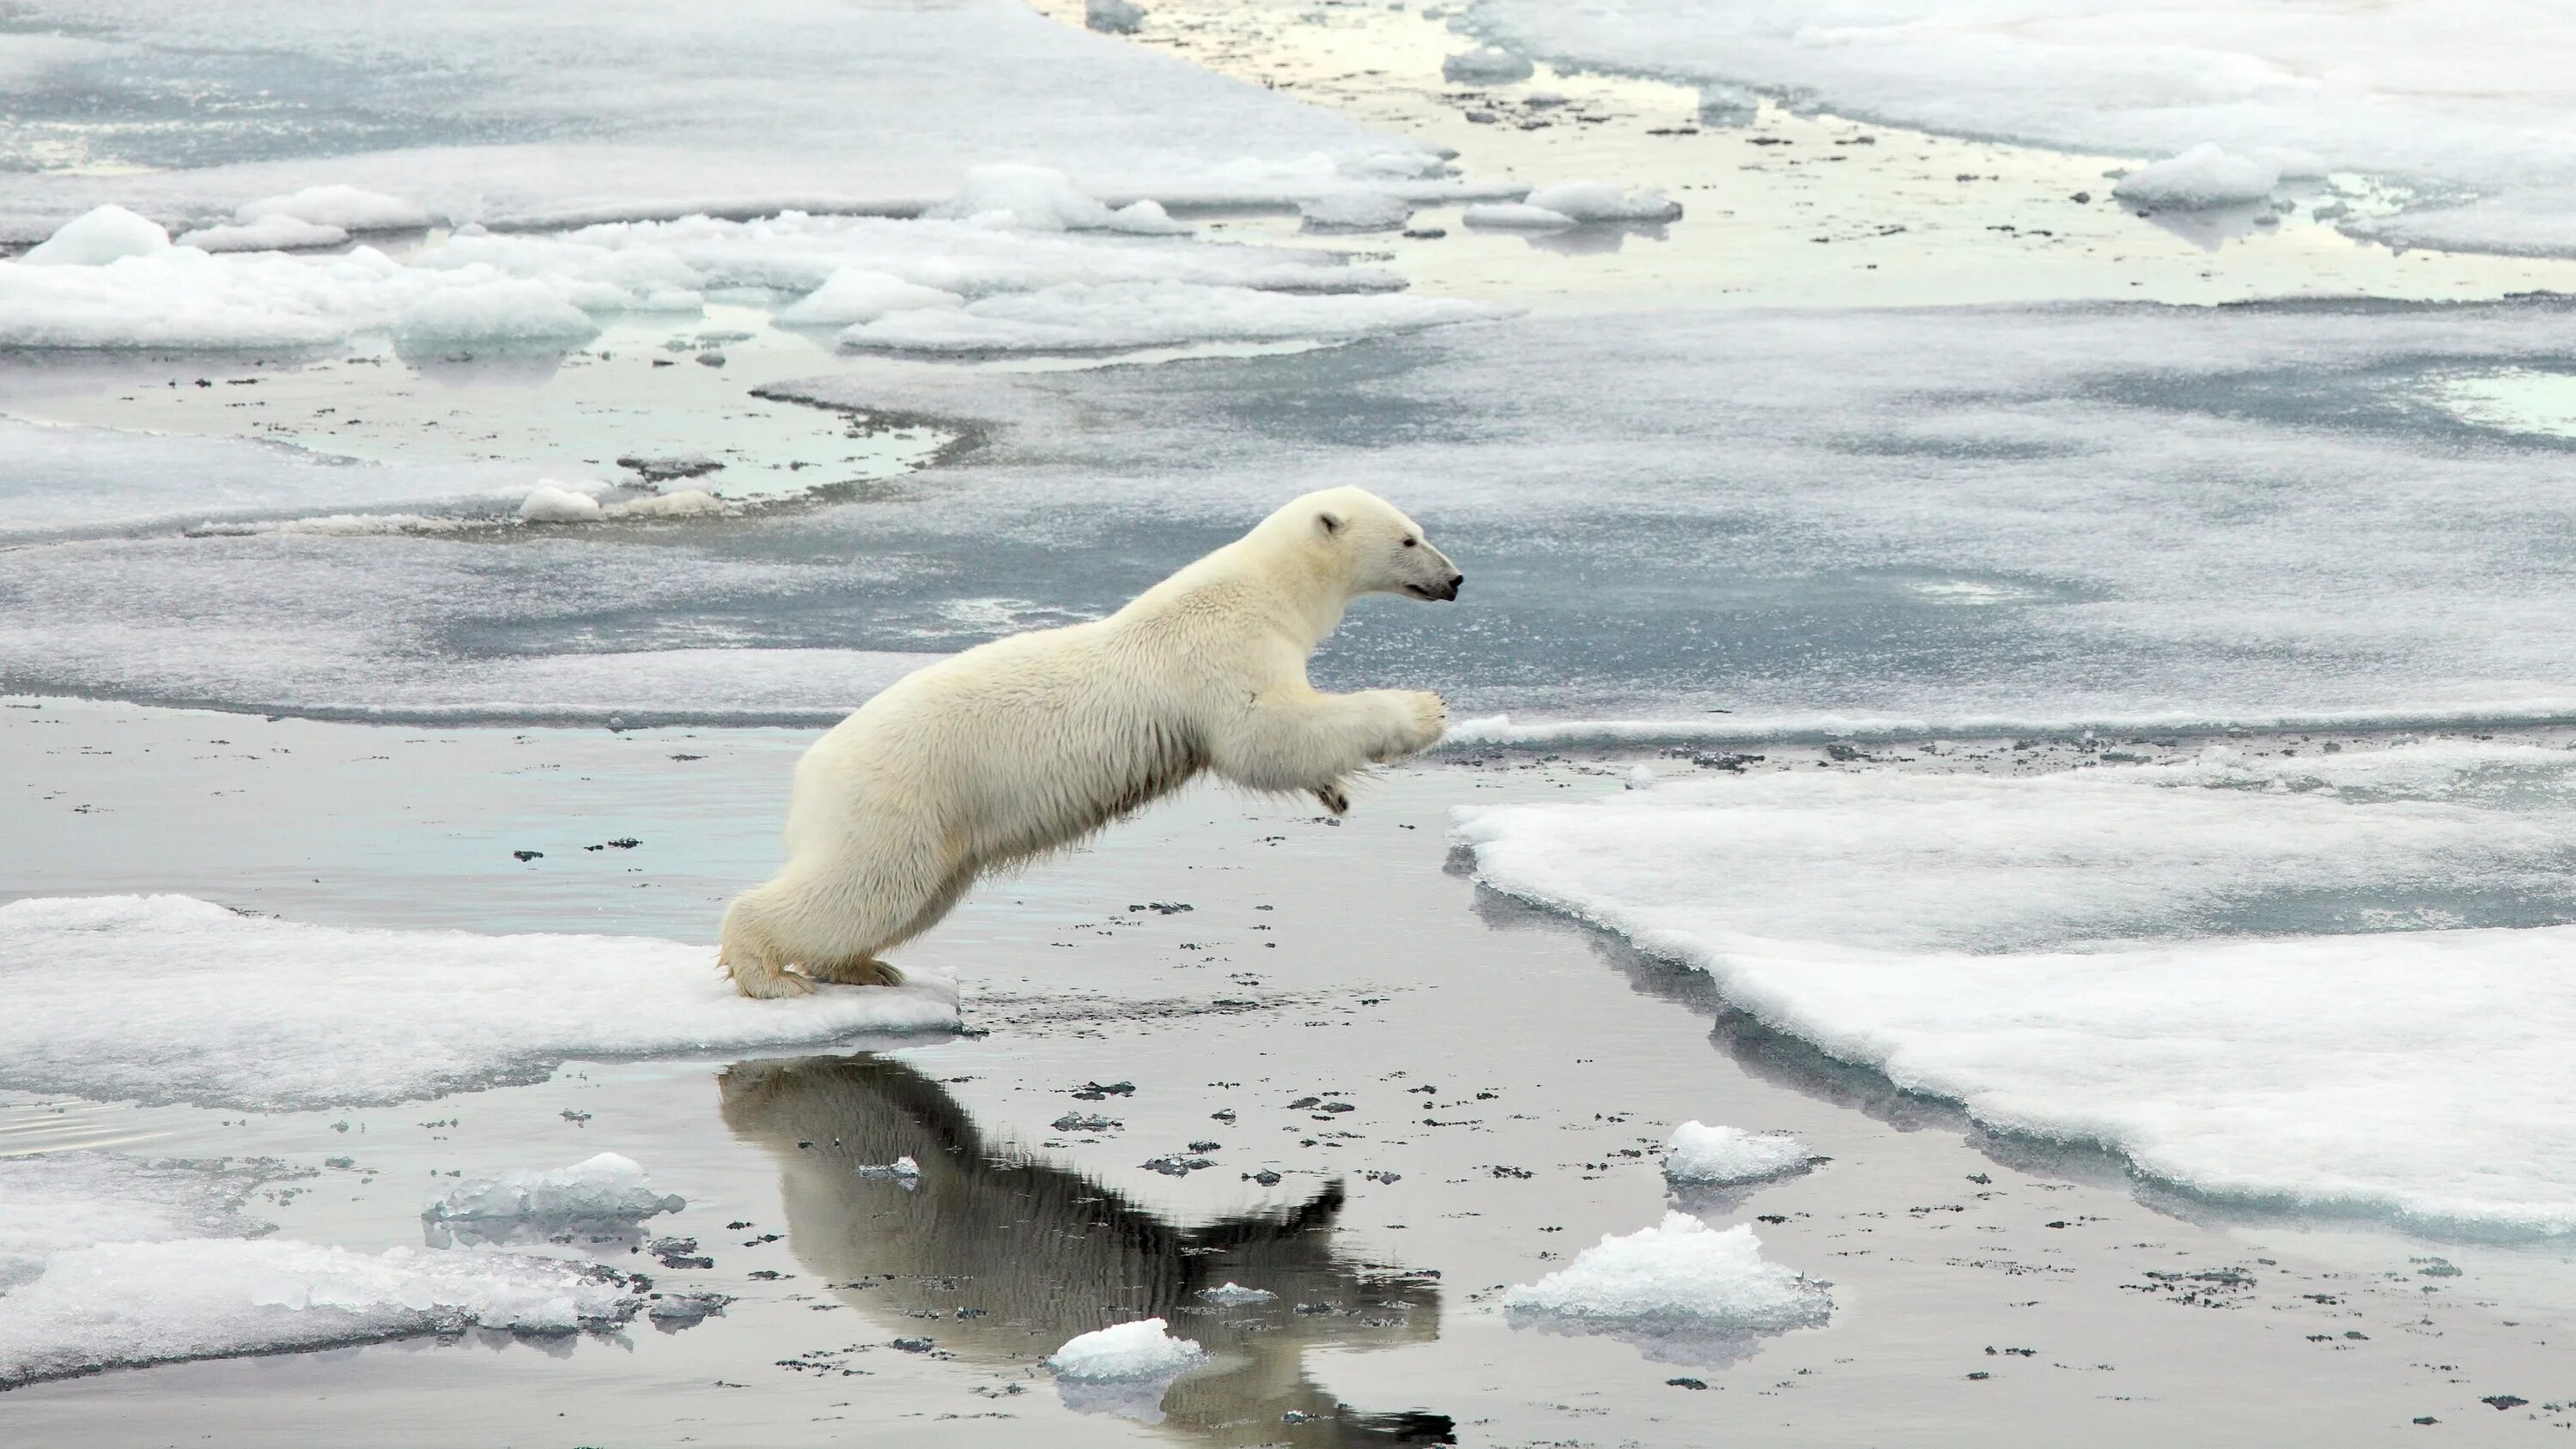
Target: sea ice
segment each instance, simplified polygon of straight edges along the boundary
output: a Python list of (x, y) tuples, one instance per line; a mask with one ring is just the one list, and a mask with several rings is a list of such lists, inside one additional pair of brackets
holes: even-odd
[(686, 1204), (681, 1196), (653, 1191), (640, 1164), (614, 1152), (603, 1152), (571, 1166), (547, 1170), (513, 1169), (495, 1178), (464, 1181), (433, 1193), (421, 1216), (431, 1224), (488, 1225), (504, 1222), (562, 1223), (641, 1220), (662, 1213), (680, 1211)]
[(1461, 217), (1468, 226), (1504, 229), (1560, 229), (1577, 225), (1575, 218), (1554, 210), (1522, 202), (1472, 204), (1464, 209)]
[(1208, 1354), (1194, 1341), (1169, 1335), (1164, 1318), (1147, 1318), (1075, 1336), (1043, 1362), (1061, 1379), (1096, 1382), (1126, 1382), (1167, 1380), (1208, 1360)]
[(1412, 206), (1403, 198), (1382, 193), (1354, 191), (1325, 195), (1299, 204), (1304, 230), (1320, 232), (1366, 232), (1390, 230), (1403, 226), (1412, 214)]
[(1692, 1120), (1675, 1128), (1662, 1169), (1668, 1181), (1678, 1184), (1736, 1185), (1777, 1177), (1802, 1169), (1815, 1160), (1815, 1154), (1796, 1137), (1783, 1133), (1755, 1134), (1725, 1125), (1711, 1127)]
[(248, 222), (210, 225), (190, 230), (177, 237), (177, 244), (212, 253), (311, 249), (337, 246), (349, 241), (349, 233), (341, 227), (303, 221), (291, 216), (275, 215)]
[(1144, 9), (1128, 0), (1085, 0), (1085, 25), (1093, 31), (1116, 34), (1131, 34), (1140, 28), (1147, 15)]
[(1198, 1297), (1222, 1307), (1236, 1307), (1275, 1300), (1276, 1294), (1268, 1290), (1248, 1288), (1229, 1281), (1218, 1287), (1200, 1290)]
[(1513, 52), (1488, 46), (1450, 55), (1444, 59), (1442, 67), (1443, 78), (1453, 83), (1483, 86), (1509, 84), (1528, 79), (1535, 73), (1531, 60)]
[(1513, 316), (1517, 308), (1457, 299), (1378, 295), (1302, 295), (1175, 282), (1063, 286), (986, 298), (957, 309), (920, 309), (897, 312), (841, 332), (840, 345), (857, 350), (934, 354), (1103, 352), (1216, 341), (1344, 341), (1455, 323)]
[(712, 948), (638, 937), (509, 935), (325, 927), (251, 916), (183, 896), (30, 898), (0, 906), (0, 991), (19, 1006), (0, 1021), (0, 1087), (90, 1096), (284, 1109), (398, 1101), (540, 1077), (567, 1057), (729, 1050), (754, 1045), (822, 1042), (863, 1033), (947, 1030), (956, 1022), (953, 984), (926, 974), (899, 988), (824, 988), (796, 1000), (757, 1003), (736, 996), (714, 970)]
[(278, 217), (350, 232), (421, 229), (430, 226), (434, 219), (426, 208), (405, 199), (343, 184), (310, 186), (288, 194), (258, 198), (244, 203), (236, 209), (235, 219), (244, 225)]
[(597, 334), (599, 325), (543, 282), (497, 279), (485, 283), (430, 291), (405, 307), (395, 318), (391, 331), (398, 340), (414, 343), (507, 342), (532, 341), (581, 342)]
[(2258, 202), (2267, 198), (2280, 181), (2279, 166), (2260, 159), (2228, 152), (2213, 143), (2203, 143), (2181, 153), (2130, 172), (2113, 186), (2115, 196), (2147, 208), (2199, 209)]
[(1573, 181), (1543, 188), (1529, 194), (1524, 204), (1584, 223), (1619, 222), (1668, 222), (1682, 217), (1683, 207), (1656, 190), (1644, 189), (1632, 190), (1601, 181)]
[(1147, 199), (1115, 210), (1075, 186), (1066, 173), (1046, 167), (1018, 164), (978, 166), (967, 173), (956, 195), (924, 212), (929, 218), (968, 221), (987, 226), (1046, 232), (1094, 230), (1153, 235), (1186, 235), (1192, 228), (1170, 219), (1159, 205)]
[(1722, 1361), (1746, 1355), (1754, 1337), (1824, 1323), (1833, 1306), (1825, 1286), (1761, 1258), (1759, 1242), (1747, 1225), (1717, 1231), (1689, 1213), (1669, 1211), (1660, 1224), (1625, 1235), (1609, 1235), (1536, 1283), (1513, 1288), (1501, 1301), (1513, 1326), (1571, 1333), (1601, 1333), (1637, 1344), (1649, 1357), (1671, 1361)]
[(860, 267), (837, 268), (823, 285), (776, 313), (776, 320), (783, 325), (840, 327), (874, 321), (892, 312), (922, 308), (953, 308), (963, 305), (963, 298), (954, 292), (918, 285), (886, 272)]
[(18, 265), (99, 267), (129, 257), (142, 257), (171, 248), (169, 232), (157, 224), (121, 206), (108, 203), (63, 224), (51, 236), (16, 259)]
[(2576, 1079), (2562, 1065), (2576, 1010), (2576, 901), (2562, 864), (2576, 848), (2576, 753), (2527, 746), (2442, 742), (2285, 759), (2216, 752), (2179, 765), (2112, 765), (2020, 778), (1887, 771), (1762, 771), (1585, 802), (1463, 810), (1457, 830), (1487, 884), (1616, 930), (1645, 950), (1707, 970), (1741, 1008), (1910, 1090), (1955, 1100), (1990, 1128), (2112, 1148), (2152, 1176), (2207, 1194), (2330, 1212), (2365, 1212), (2450, 1231), (2517, 1234), (2576, 1232)]
[(471, 1327), (551, 1335), (622, 1322), (642, 1306), (617, 1275), (571, 1263), (507, 1253), (394, 1249), (374, 1256), (311, 1243), (260, 1237), (268, 1229), (238, 1211), (249, 1192), (286, 1172), (274, 1165), (147, 1161), (105, 1152), (68, 1152), (0, 1161), (0, 1387), (122, 1366), (326, 1346)]
[(543, 481), (528, 494), (517, 515), (524, 521), (538, 523), (567, 523), (599, 520), (603, 515), (603, 504), (590, 492), (580, 491), (549, 481)]

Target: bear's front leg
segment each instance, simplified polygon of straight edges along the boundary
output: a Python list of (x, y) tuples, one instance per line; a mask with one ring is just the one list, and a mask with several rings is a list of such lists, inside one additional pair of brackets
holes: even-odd
[(1437, 695), (1416, 691), (1377, 690), (1348, 695), (1328, 695), (1303, 687), (1275, 689), (1253, 698), (1241, 713), (1227, 716), (1209, 730), (1209, 764), (1217, 774), (1246, 787), (1311, 795), (1337, 814), (1349, 809), (1346, 781), (1367, 765), (1403, 757), (1435, 744), (1445, 729), (1446, 708)]

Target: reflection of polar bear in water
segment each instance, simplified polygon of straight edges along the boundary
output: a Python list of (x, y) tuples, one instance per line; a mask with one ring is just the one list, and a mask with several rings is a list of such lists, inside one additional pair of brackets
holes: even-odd
[(1436, 744), (1446, 725), (1444, 702), (1430, 692), (1382, 690), (1332, 696), (1310, 687), (1306, 661), (1357, 596), (1381, 592), (1454, 600), (1463, 577), (1404, 514), (1363, 489), (1337, 488), (1295, 499), (1238, 540), (1191, 564), (1104, 620), (999, 639), (918, 671), (879, 694), (813, 746), (797, 766), (786, 831), (789, 859), (777, 878), (736, 898), (722, 922), (722, 962), (743, 995), (769, 997), (806, 993), (812, 980), (891, 985), (902, 978), (878, 956), (941, 920), (979, 874), (1069, 843), (1206, 772), (1258, 790), (1310, 793), (1340, 814), (1353, 772)]

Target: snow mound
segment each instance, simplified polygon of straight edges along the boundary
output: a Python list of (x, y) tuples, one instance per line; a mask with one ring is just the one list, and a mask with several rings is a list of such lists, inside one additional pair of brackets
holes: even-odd
[(1464, 209), (1463, 220), (1468, 226), (1501, 229), (1551, 230), (1567, 228), (1578, 224), (1575, 218), (1564, 213), (1523, 202), (1510, 203), (1487, 203), (1468, 206)]
[(1740, 1357), (1749, 1338), (1824, 1323), (1833, 1307), (1825, 1286), (1761, 1258), (1759, 1241), (1746, 1225), (1717, 1231), (1690, 1214), (1668, 1211), (1660, 1224), (1626, 1235), (1609, 1235), (1539, 1282), (1513, 1288), (1501, 1301), (1513, 1326), (1610, 1335), (1641, 1344), (1655, 1357), (1690, 1359)]
[(514, 1169), (496, 1178), (464, 1181), (432, 1195), (421, 1216), (430, 1223), (490, 1223), (504, 1221), (573, 1222), (611, 1220), (635, 1221), (686, 1207), (683, 1197), (653, 1191), (640, 1164), (617, 1153), (603, 1152), (572, 1166), (547, 1170)]
[(1152, 235), (1186, 235), (1191, 228), (1168, 217), (1159, 204), (1143, 200), (1116, 211), (1075, 186), (1063, 172), (1041, 166), (1000, 164), (977, 167), (967, 173), (956, 195), (924, 213), (934, 219), (966, 220), (982, 226), (1048, 232), (1096, 230)]
[(350, 232), (419, 229), (429, 226), (433, 219), (427, 209), (405, 199), (344, 184), (330, 184), (304, 188), (292, 193), (261, 198), (244, 203), (236, 211), (236, 221), (247, 224), (269, 219), (283, 219)]
[(1529, 79), (1534, 73), (1534, 65), (1529, 59), (1510, 51), (1492, 47), (1479, 48), (1445, 57), (1442, 67), (1443, 78), (1451, 83), (1482, 86), (1508, 84)]
[(1393, 296), (1311, 296), (1173, 282), (1054, 287), (1038, 292), (985, 298), (958, 308), (902, 311), (843, 331), (839, 344), (855, 350), (940, 354), (1104, 352), (1224, 341), (1344, 341), (1514, 315), (1518, 309), (1471, 301)]
[(1166, 1319), (1149, 1318), (1075, 1336), (1043, 1362), (1060, 1379), (1100, 1383), (1128, 1383), (1167, 1380), (1208, 1360), (1208, 1355), (1195, 1341), (1177, 1338), (1167, 1332)]
[(1693, 1120), (1675, 1128), (1663, 1167), (1667, 1180), (1679, 1184), (1734, 1185), (1778, 1177), (1801, 1169), (1815, 1160), (1815, 1154), (1800, 1140), (1788, 1134), (1754, 1134), (1729, 1126), (1710, 1127)]
[(2132, 171), (2112, 187), (2116, 197), (2148, 208), (2199, 209), (2257, 202), (2266, 199), (2281, 180), (2278, 165), (2252, 157), (2230, 153), (2213, 143), (2202, 143), (2184, 152)]
[(122, 1366), (316, 1347), (475, 1327), (551, 1335), (610, 1325), (631, 1317), (640, 1305), (613, 1272), (511, 1253), (396, 1249), (374, 1256), (297, 1241), (257, 1238), (268, 1229), (238, 1212), (245, 1197), (265, 1182), (298, 1174), (274, 1164), (151, 1162), (106, 1152), (69, 1152), (0, 1161), (0, 1388)]
[(18, 1006), (0, 1019), (0, 1088), (73, 1092), (97, 1100), (139, 1099), (280, 1109), (401, 1101), (542, 1076), (567, 1057), (735, 1050), (745, 1046), (825, 1042), (864, 1033), (948, 1030), (957, 1021), (953, 984), (926, 974), (899, 988), (824, 987), (796, 1000), (757, 1002), (738, 997), (715, 971), (713, 948), (647, 938), (336, 928), (254, 917), (182, 895), (23, 899), (0, 907), (0, 992)]
[(1525, 200), (1526, 205), (1565, 216), (1577, 222), (1668, 222), (1682, 217), (1683, 207), (1656, 190), (1644, 189), (1632, 190), (1601, 181), (1572, 181), (1534, 191)]
[(917, 284), (887, 272), (858, 267), (837, 268), (823, 285), (775, 314), (779, 324), (803, 326), (843, 326), (871, 322), (893, 312), (923, 308), (950, 308), (962, 306), (964, 299), (954, 292)]
[(62, 225), (51, 236), (16, 259), (21, 265), (98, 267), (129, 257), (147, 256), (173, 246), (166, 229), (122, 206), (110, 204), (98, 207)]
[(177, 239), (177, 245), (194, 247), (210, 253), (294, 250), (337, 246), (349, 240), (349, 233), (341, 227), (303, 221), (290, 216), (276, 215), (244, 223), (215, 225), (187, 231)]
[(532, 489), (521, 506), (518, 515), (523, 521), (543, 523), (565, 523), (599, 520), (603, 515), (603, 505), (595, 496), (551, 482), (542, 482)]
[(1402, 227), (1412, 214), (1412, 205), (1400, 197), (1375, 192), (1349, 191), (1314, 198), (1299, 205), (1303, 229), (1320, 232), (1365, 232), (1390, 230)]
[(2101, 766), (2032, 777), (1786, 771), (1667, 783), (1582, 803), (1462, 810), (1456, 827), (1485, 884), (1619, 931), (1643, 949), (1708, 971), (1742, 1009), (1909, 1090), (1957, 1101), (1989, 1128), (2118, 1150), (2142, 1172), (2198, 1192), (2288, 1209), (2384, 1215), (2409, 1224), (2503, 1236), (2576, 1232), (2576, 1078), (2564, 1069), (2564, 1043), (2576, 1029), (2576, 924), (2576, 906), (2562, 864), (2576, 845), (2576, 756), (2561, 750), (2466, 741), (2275, 758), (2218, 749), (2172, 765)]

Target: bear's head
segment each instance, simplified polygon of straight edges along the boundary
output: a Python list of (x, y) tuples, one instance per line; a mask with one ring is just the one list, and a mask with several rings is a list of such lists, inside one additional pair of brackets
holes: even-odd
[(1347, 486), (1307, 494), (1284, 507), (1264, 525), (1297, 538), (1303, 546), (1328, 564), (1344, 582), (1349, 597), (1370, 593), (1394, 593), (1425, 600), (1456, 600), (1464, 578), (1447, 556), (1430, 544), (1418, 524), (1387, 502), (1363, 489)]

